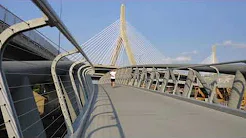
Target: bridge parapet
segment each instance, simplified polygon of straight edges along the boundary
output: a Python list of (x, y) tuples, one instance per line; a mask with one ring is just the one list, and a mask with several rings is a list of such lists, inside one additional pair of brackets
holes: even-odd
[[(65, 26), (51, 8), (47, 1), (32, 0), (42, 11), (46, 14), (42, 17), (34, 19), (28, 21), (16, 22), (0, 33), (0, 99), (0, 132), (1, 136), (14, 138), (31, 137), (76, 137), (80, 137), (83, 128), (91, 105), (95, 89), (91, 77), (94, 72), (94, 68), (87, 56)], [(19, 61), (15, 60), (5, 61), (3, 59), (4, 50), (8, 45), (10, 39), (19, 34), (35, 29), (40, 28), (46, 26), (57, 27), (70, 42), (74, 45), (75, 49), (71, 51), (62, 53), (56, 56), (53, 61)], [(69, 60), (63, 60), (61, 59), (71, 59)]]
[[(140, 88), (149, 89), (161, 93), (181, 96), (182, 97), (201, 101), (212, 104), (218, 104), (222, 106), (226, 106), (230, 108), (237, 109), (241, 109), (245, 110), (246, 91), (245, 86), (246, 60), (241, 61), (225, 62), (226, 63), (192, 65), (182, 64), (176, 64), (140, 65), (124, 67), (118, 69), (116, 75), (116, 83)], [(106, 73), (99, 81), (99, 83), (110, 83), (110, 74)], [(222, 85), (223, 81), (219, 81), (221, 75), (224, 78), (229, 78), (233, 82), (223, 84)], [(211, 77), (208, 82), (208, 80), (211, 75)]]

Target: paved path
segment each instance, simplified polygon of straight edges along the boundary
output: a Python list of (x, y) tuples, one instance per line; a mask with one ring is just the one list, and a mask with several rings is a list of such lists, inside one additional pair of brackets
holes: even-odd
[(87, 128), (84, 138), (158, 138), (246, 138), (246, 119), (214, 110), (175, 99), (134, 88), (119, 86), (112, 88), (108, 85), (99, 86), (99, 91), (95, 100), (96, 102), (93, 108), (94, 108), (90, 117), (90, 123), (87, 124)]

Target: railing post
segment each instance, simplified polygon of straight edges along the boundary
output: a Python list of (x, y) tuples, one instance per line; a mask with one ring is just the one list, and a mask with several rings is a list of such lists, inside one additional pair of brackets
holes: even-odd
[(72, 51), (60, 54), (53, 60), (51, 67), (51, 72), (52, 76), (55, 86), (57, 94), (61, 108), (64, 118), (67, 128), (67, 131), (68, 135), (72, 134), (73, 132), (73, 128), (71, 119), (70, 119), (68, 110), (66, 104), (64, 97), (62, 93), (62, 89), (60, 85), (58, 77), (56, 73), (56, 69), (57, 63), (58, 63), (60, 59), (64, 57), (78, 52), (78, 50), (76, 49), (74, 50), (72, 50)]
[(144, 77), (142, 85), (143, 85), (143, 88), (146, 88), (147, 86), (148, 76), (148, 72), (146, 68), (145, 68), (142, 73), (143, 73)]
[[(213, 89), (209, 86), (211, 85), (208, 85), (206, 81), (204, 79), (200, 74), (200, 73), (195, 70), (194, 70), (190, 68), (188, 69), (192, 71), (193, 71), (194, 77), (194, 78), (197, 77), (197, 78), (205, 89), (208, 94), (210, 95), (212, 90)], [(188, 94), (188, 98), (189, 96), (191, 94)], [(194, 79), (192, 82), (193, 84)]]
[(156, 68), (153, 67), (151, 72), (150, 75), (151, 73), (150, 78), (147, 85), (147, 89), (150, 89), (154, 79), (156, 75)]
[(240, 71), (237, 71), (235, 76), (232, 88), (231, 94), (229, 99), (228, 106), (232, 108), (240, 109), (241, 103), (244, 95), (245, 89), (246, 84), (245, 79), (243, 75)]
[(175, 83), (173, 91), (173, 95), (175, 95), (177, 93), (179, 95), (180, 95), (182, 94), (178, 93), (177, 92), (177, 88), (179, 83), (180, 77), (180, 73), (178, 73), (178, 76)]
[(168, 70), (166, 70), (163, 80), (160, 91), (163, 92), (165, 92), (166, 87), (169, 79), (170, 77), (170, 71)]
[(118, 69), (116, 73), (115, 79), (115, 83), (118, 84), (120, 83), (121, 73), (122, 73), (122, 69)]
[(177, 82), (177, 80), (175, 76), (174, 71), (170, 69), (169, 71), (170, 73), (171, 78), (174, 84), (174, 88), (172, 94), (174, 92), (175, 86)]
[[(137, 87), (141, 87), (143, 81), (146, 80), (146, 68), (142, 68), (141, 74), (139, 71), (139, 75), (137, 76), (139, 76), (139, 80), (137, 86)], [(144, 83), (143, 84), (144, 86)]]
[(125, 85), (129, 85), (129, 83), (130, 83), (133, 76), (132, 75), (132, 68), (131, 68), (127, 69), (126, 79), (125, 84)]
[(89, 64), (84, 64), (86, 65), (82, 65), (78, 70), (77, 74), (80, 84), (81, 89), (80, 93), (80, 97), (82, 101), (82, 104), (85, 104), (86, 103), (88, 99), (86, 98), (88, 98), (86, 93), (85, 86), (83, 85), (85, 85), (82, 80), (81, 78), (82, 78), (81, 70), (87, 66), (89, 66)]
[(193, 83), (195, 79), (194, 71), (189, 68), (188, 76), (187, 77), (184, 88), (184, 91), (182, 95), (184, 97), (190, 97), (191, 92), (193, 87)]
[(196, 76), (203, 86), (208, 94), (210, 95), (212, 91), (212, 89), (207, 83), (204, 79), (200, 74), (200, 73), (194, 70)]
[(126, 68), (123, 68), (122, 70), (120, 82), (119, 84), (124, 84), (124, 83), (126, 76)]
[(122, 75), (121, 84), (125, 84), (125, 82), (127, 78), (127, 68), (124, 68), (123, 71)]
[(76, 83), (75, 85), (75, 80), (73, 74), (73, 68), (77, 65), (82, 63), (85, 62), (85, 59), (81, 59), (83, 60), (75, 62), (70, 66), (69, 73), (70, 78), (72, 85), (73, 89), (76, 95), (76, 98), (78, 106), (80, 111), (82, 111), (82, 108), (83, 106), (81, 101), (80, 98), (77, 88)]
[(138, 84), (139, 74), (139, 70), (140, 69), (136, 68), (134, 74), (132, 86), (136, 86)]
[[(2, 68), (2, 63), (4, 51), (7, 45), (7, 43), (11, 38), (20, 33), (23, 32), (34, 29), (43, 27), (48, 25), (47, 22), (49, 20), (45, 17), (40, 17), (42, 18), (33, 19), (28, 21), (15, 24), (4, 30), (0, 35), (0, 47), (1, 53), (0, 58), (0, 66), (1, 70), (0, 75), (0, 93), (1, 91), (0, 100), (2, 105), (6, 105), (3, 108), (1, 105), (1, 111), (3, 112), (3, 116), (4, 122), (9, 122), (5, 125), (9, 137), (15, 137), (19, 138), (23, 136), (20, 125), (18, 120), (17, 115), (10, 92), (8, 86), (5, 74)], [(6, 15), (4, 16), (5, 20), (6, 20)]]
[(85, 83), (86, 92), (89, 94), (87, 95), (89, 98), (90, 94), (89, 96), (90, 93), (88, 92), (91, 92), (91, 88), (89, 86), (87, 80), (86, 82), (87, 77), (86, 79), (86, 73), (88, 69), (90, 69), (92, 68), (88, 66), (88, 67), (83, 70), (82, 73), (82, 77)]
[(130, 80), (129, 85), (133, 86), (134, 85), (137, 74), (136, 68), (137, 69), (136, 67), (135, 71), (132, 67), (132, 75), (131, 73), (132, 78)]
[(220, 73), (218, 69), (214, 66), (209, 66), (212, 68), (216, 70), (217, 74), (217, 76), (214, 82), (212, 82), (212, 88), (213, 86), (212, 91), (209, 97), (209, 103), (214, 103), (212, 102), (218, 103), (217, 95), (216, 92), (218, 80)]
[(155, 74), (156, 78), (155, 76), (156, 82), (156, 83), (153, 90), (159, 90), (159, 83), (160, 75), (158, 71), (156, 71), (156, 76)]

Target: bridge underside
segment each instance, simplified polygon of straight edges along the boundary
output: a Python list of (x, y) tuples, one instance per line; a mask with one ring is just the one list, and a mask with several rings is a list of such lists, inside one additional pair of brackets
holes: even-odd
[(45, 58), (40, 55), (36, 54), (33, 52), (23, 47), (20, 47), (19, 44), (13, 43), (15, 42), (10, 42), (5, 50), (3, 58), (5, 58), (2, 60), (15, 61), (13, 60), (20, 61), (28, 61), (45, 60), (50, 60)]
[(193, 138), (210, 138), (221, 137), (226, 138), (241, 137), (245, 137), (246, 120), (244, 118), (225, 113), (191, 103), (154, 93), (150, 91), (140, 90), (140, 89), (122, 86), (117, 86), (114, 88), (108, 85), (99, 85), (98, 92), (95, 97), (93, 107), (92, 105), (91, 114), (87, 124), (86, 129), (84, 134), (85, 138), (96, 138), (103, 137), (124, 138), (124, 137), (131, 138), (160, 138), (164, 137), (171, 138), (182, 138), (186, 137)]

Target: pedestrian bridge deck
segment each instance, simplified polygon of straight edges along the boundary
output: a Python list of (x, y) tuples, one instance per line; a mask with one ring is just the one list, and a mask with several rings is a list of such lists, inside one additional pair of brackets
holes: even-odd
[(114, 88), (108, 85), (98, 85), (98, 91), (95, 96), (94, 103), (92, 107), (90, 116), (83, 135), (86, 138), (160, 138), (166, 137), (167, 138), (232, 138), (245, 138), (246, 136), (245, 130), (246, 126), (246, 119), (236, 116), (201, 106), (180, 100), (157, 94), (147, 90), (143, 90), (131, 87), (121, 86), (117, 86)]

